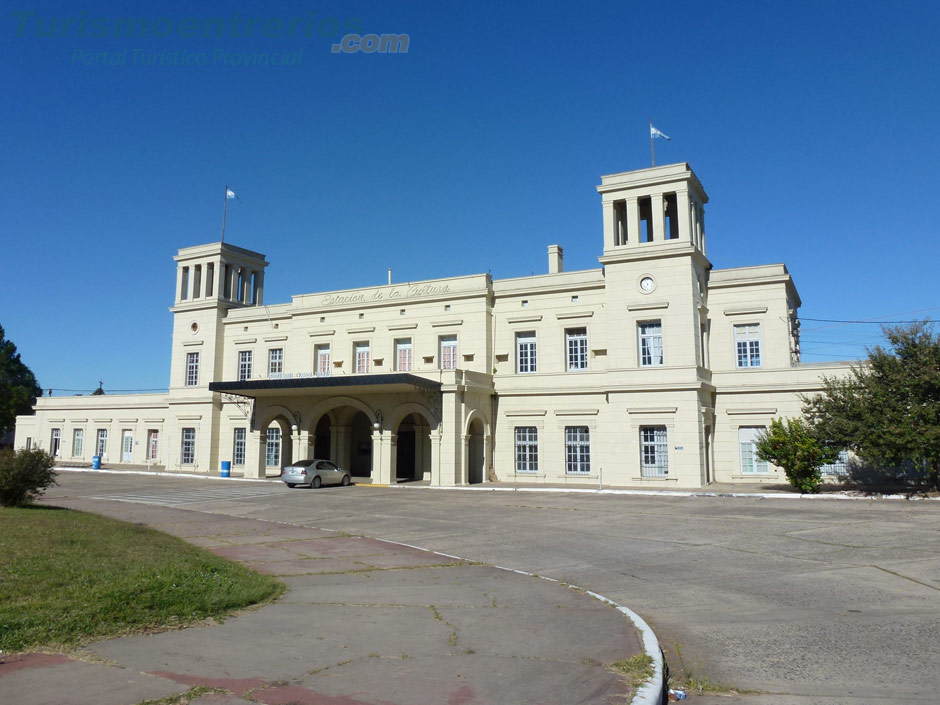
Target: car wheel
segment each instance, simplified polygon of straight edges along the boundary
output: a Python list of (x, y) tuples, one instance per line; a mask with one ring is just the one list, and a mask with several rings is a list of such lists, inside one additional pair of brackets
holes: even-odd
[(286, 483), (287, 487), (290, 488), (294, 488), (296, 485), (296, 483), (292, 483), (288, 482), (290, 483)]
[(346, 475), (344, 475), (341, 482), (342, 486), (349, 486), (350, 484), (350, 477), (347, 473)]
[(311, 483), (311, 487), (315, 489), (320, 488), (321, 484), (321, 480), (320, 476), (316, 476), (312, 479)]

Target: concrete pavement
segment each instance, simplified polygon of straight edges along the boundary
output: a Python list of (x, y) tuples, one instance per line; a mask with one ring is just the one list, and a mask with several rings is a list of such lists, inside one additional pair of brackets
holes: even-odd
[[(526, 703), (622, 703), (630, 688), (606, 665), (642, 650), (634, 625), (615, 609), (581, 592), (541, 579), (383, 541), (316, 528), (139, 503), (59, 496), (51, 503), (149, 525), (286, 581), (290, 591), (276, 602), (228, 619), (222, 623), (90, 643), (76, 658), (43, 654), (7, 657), (0, 664), (0, 702), (21, 705), (127, 705), (182, 694), (196, 695), (194, 688), (212, 689), (193, 700), (200, 705), (264, 704), (333, 705), (442, 705)], [(327, 492), (297, 490), (311, 500)]]
[(602, 495), (541, 492), (515, 492), (357, 488), (312, 493), (277, 483), (64, 473), (50, 497), (95, 497), (178, 506), (232, 516), (264, 518), (391, 539), (556, 578), (594, 590), (636, 610), (652, 625), (666, 649), (671, 668), (720, 685), (763, 691), (736, 697), (696, 697), (695, 701), (764, 705), (810, 705), (929, 702), (940, 701), (940, 640), (940, 543), (940, 501), (763, 499), (759, 497)]

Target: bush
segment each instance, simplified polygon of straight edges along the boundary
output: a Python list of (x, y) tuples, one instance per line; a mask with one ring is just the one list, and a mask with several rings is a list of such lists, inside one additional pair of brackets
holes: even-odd
[(9, 507), (26, 505), (31, 503), (42, 495), (47, 488), (56, 484), (56, 473), (54, 469), (54, 459), (48, 452), (38, 449), (22, 449), (14, 452), (9, 450), (0, 452), (0, 505)]
[(772, 463), (783, 469), (789, 483), (803, 493), (815, 493), (821, 481), (821, 466), (835, 461), (839, 451), (821, 444), (807, 425), (798, 419), (773, 419), (769, 429), (759, 434), (756, 443), (757, 456), (762, 460)]

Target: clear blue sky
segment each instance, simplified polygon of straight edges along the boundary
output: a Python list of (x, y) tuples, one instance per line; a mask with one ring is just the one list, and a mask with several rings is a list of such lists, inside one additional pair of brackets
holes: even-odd
[[(219, 240), (223, 186), (228, 183), (241, 197), (229, 207), (227, 241), (267, 254), (266, 304), (286, 302), (292, 294), (384, 283), (389, 266), (398, 282), (489, 271), (498, 278), (546, 271), (546, 245), (562, 244), (568, 270), (596, 267), (602, 244), (599, 176), (649, 166), (648, 117), (674, 141), (657, 141), (657, 163), (689, 161), (708, 191), (708, 255), (716, 268), (786, 262), (803, 298), (804, 361), (863, 357), (864, 345), (879, 342), (878, 327), (812, 323), (805, 318), (896, 320), (940, 315), (940, 178), (940, 2), (704, 2), (382, 2), (368, 3), (18, 3), (0, 14), (0, 205), (4, 263), (0, 322), (44, 387), (91, 391), (103, 378), (106, 390), (164, 388), (168, 385), (175, 251), (180, 247)], [(410, 35), (407, 55), (330, 53), (347, 30)], [(300, 53), (294, 66), (233, 66), (235, 54)], [(149, 21), (148, 36), (115, 36), (116, 21), (129, 15)], [(205, 18), (227, 18), (223, 36), (203, 36)], [(172, 65), (172, 53), (206, 58), (206, 66)], [(270, 37), (245, 26), (249, 17), (271, 19)], [(310, 37), (305, 24), (287, 37), (291, 18), (313, 19)], [(142, 57), (156, 54), (165, 65), (142, 65)], [(92, 65), (100, 52), (118, 65)]]

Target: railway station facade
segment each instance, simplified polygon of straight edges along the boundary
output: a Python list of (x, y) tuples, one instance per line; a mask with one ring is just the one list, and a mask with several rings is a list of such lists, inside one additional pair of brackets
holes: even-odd
[(218, 473), (223, 461), (248, 478), (272, 475), (294, 459), (327, 457), (350, 471), (355, 482), (385, 484), (409, 480), (451, 486), (499, 481), (534, 486), (545, 485), (698, 488), (713, 482), (782, 482), (783, 473), (754, 456), (753, 437), (775, 417), (799, 415), (802, 395), (819, 390), (822, 376), (845, 373), (846, 363), (802, 364), (799, 352), (799, 295), (783, 263), (717, 270), (706, 256), (705, 209), (709, 197), (686, 163), (603, 176), (600, 185), (603, 243), (599, 269), (565, 272), (561, 246), (549, 245), (547, 274), (496, 280), (485, 274), (293, 296), (291, 302), (264, 305), (265, 255), (224, 242), (188, 247), (178, 252), (168, 393), (40, 398), (33, 415), (18, 417), (15, 444), (47, 447), (62, 464), (87, 463), (97, 454), (106, 467), (150, 466), (168, 470)]

